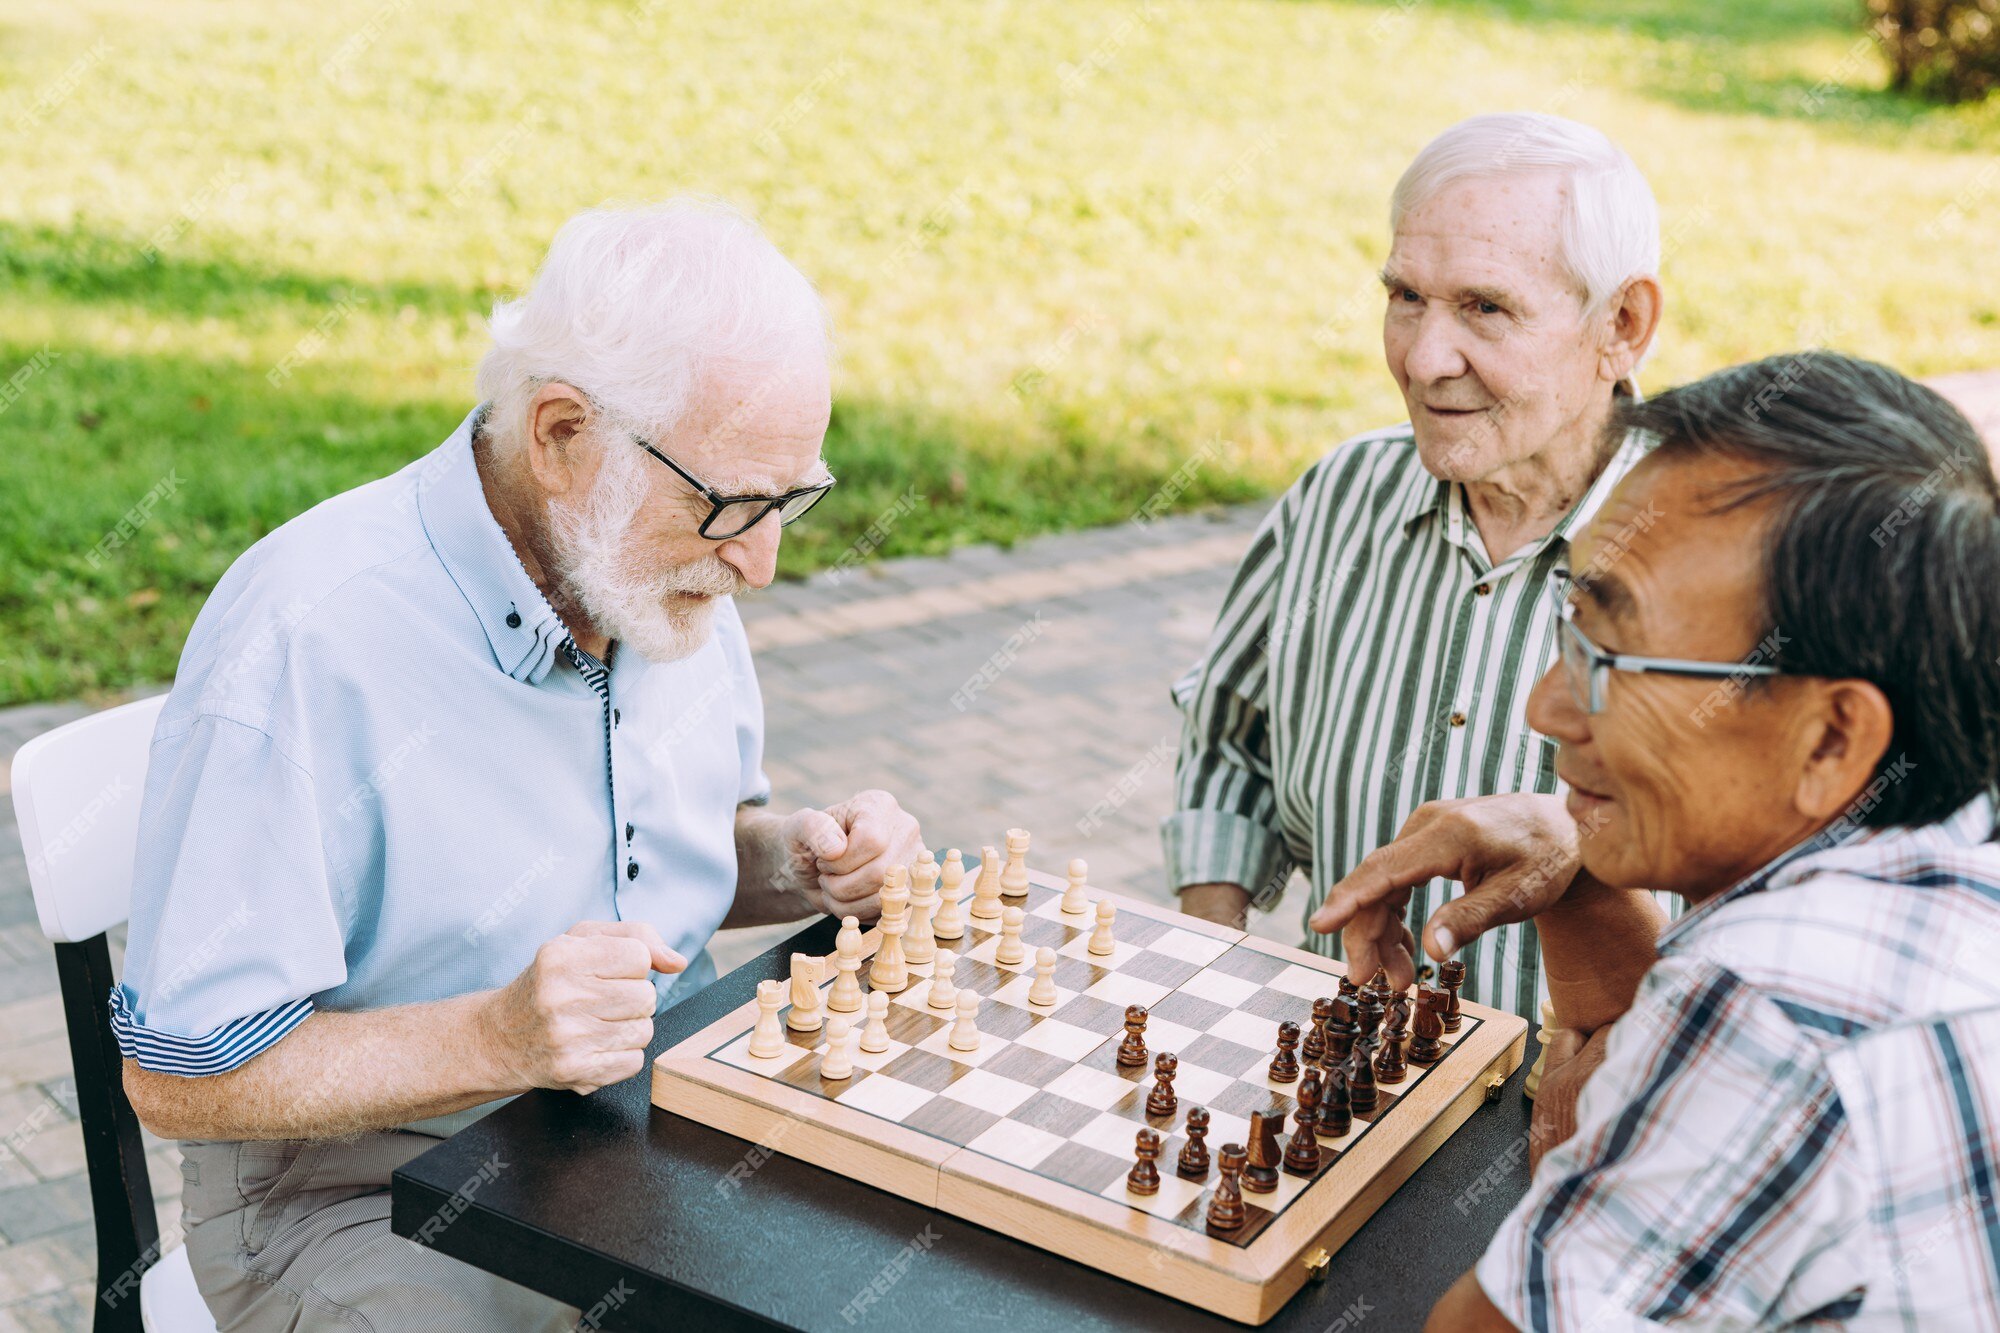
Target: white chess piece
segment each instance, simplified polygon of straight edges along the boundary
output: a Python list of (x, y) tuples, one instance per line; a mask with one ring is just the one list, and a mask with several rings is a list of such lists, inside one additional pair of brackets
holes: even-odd
[(1061, 903), (1060, 910), (1067, 915), (1083, 915), (1089, 911), (1089, 902), (1085, 890), (1085, 883), (1087, 876), (1087, 864), (1082, 858), (1071, 860), (1068, 867), (1068, 882)]
[(979, 1047), (981, 1035), (976, 1024), (976, 1018), (980, 1005), (980, 998), (976, 992), (961, 988), (956, 997), (956, 1017), (948, 1039), (948, 1047), (953, 1050), (965, 1052), (976, 1051)]
[(903, 942), (908, 920), (908, 889), (901, 884), (902, 867), (892, 865), (881, 889), (882, 916), (878, 926), (881, 936), (869, 975), (870, 986), (875, 990), (896, 993), (908, 987), (909, 973)]
[(964, 889), (963, 882), (965, 873), (961, 853), (956, 849), (950, 849), (943, 865), (939, 907), (932, 920), (932, 935), (935, 940), (957, 940), (963, 937), (965, 929)]
[(1044, 946), (1038, 949), (1034, 980), (1029, 989), (1027, 997), (1031, 1005), (1052, 1006), (1057, 1002), (1058, 992), (1053, 976), (1057, 961), (1056, 951), (1052, 947)]
[(836, 1013), (852, 1013), (860, 1011), (863, 995), (859, 982), (860, 950), (862, 936), (857, 917), (850, 915), (843, 918), (842, 927), (837, 936), (837, 976), (826, 1002), (827, 1009)]
[(889, 1037), (886, 1025), (889, 997), (887, 993), (875, 990), (868, 997), (866, 1023), (860, 1037), (860, 1047), (862, 1051), (873, 1053), (885, 1052), (889, 1046)]
[(748, 1048), (749, 1055), (759, 1058), (772, 1058), (783, 1054), (787, 1048), (779, 1018), (779, 1009), (784, 1004), (785, 989), (783, 981), (772, 979), (759, 982), (757, 988), (757, 1001), (759, 1012)]
[(1024, 921), (1024, 910), (1017, 906), (1007, 906), (1002, 913), (1002, 934), (995, 951), (995, 963), (1010, 967), (1021, 965), (1025, 960), (1025, 950), (1021, 937)]
[(930, 1007), (951, 1012), (955, 1007), (956, 991), (953, 981), (955, 966), (955, 956), (951, 950), (940, 948), (936, 955), (928, 1000)]
[(1030, 843), (1030, 836), (1026, 830), (1015, 828), (1007, 831), (1005, 840), (1008, 856), (1001, 874), (1001, 891), (1005, 897), (1021, 897), (1026, 895), (1029, 884), (1028, 874), (1025, 862)]
[(939, 900), (934, 888), (939, 869), (926, 852), (925, 858), (917, 863), (912, 872), (913, 885), (908, 908), (908, 926), (903, 943), (904, 957), (910, 965), (930, 964), (935, 952), (933, 919)]
[(785, 1026), (794, 1032), (818, 1032), (823, 1024), (823, 997), (818, 987), (822, 977), (823, 958), (813, 955), (795, 952), (791, 958), (790, 1008), (785, 1015)]
[(991, 846), (982, 848), (982, 859), (974, 887), (970, 913), (973, 918), (980, 920), (994, 920), (1001, 916), (1001, 862), (997, 849)]
[(1116, 911), (1115, 904), (1109, 899), (1103, 899), (1097, 904), (1095, 928), (1090, 938), (1087, 948), (1090, 955), (1109, 956), (1115, 953), (1113, 930)]
[(843, 1080), (851, 1076), (853, 1067), (853, 1034), (847, 1018), (835, 1016), (827, 1024), (828, 1045), (821, 1062), (821, 1077), (830, 1080)]

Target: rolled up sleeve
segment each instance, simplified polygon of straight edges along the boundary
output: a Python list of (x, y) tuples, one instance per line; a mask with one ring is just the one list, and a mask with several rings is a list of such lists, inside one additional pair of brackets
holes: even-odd
[(112, 995), (114, 1032), (123, 1054), (149, 1070), (187, 1076), (213, 1075), (236, 1068), (275, 1044), (313, 1012), (313, 997), (346, 979), (344, 921), (330, 877), (313, 781), (263, 730), (225, 717), (200, 714), (183, 730), (154, 740), (140, 825), (125, 976)]
[(1230, 882), (1251, 890), (1253, 905), (1266, 910), (1279, 899), (1294, 863), (1277, 823), (1267, 706), (1269, 642), (1281, 560), (1281, 536), (1288, 506), (1280, 503), (1259, 529), (1238, 569), (1203, 659), (1174, 685), (1174, 695), (1184, 719), (1176, 776), (1175, 811), (1162, 822), (1163, 854), (1169, 887), (1176, 890), (1198, 883)]

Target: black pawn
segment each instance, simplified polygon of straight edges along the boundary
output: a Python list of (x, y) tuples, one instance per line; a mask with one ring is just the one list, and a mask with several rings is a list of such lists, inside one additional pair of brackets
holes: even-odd
[(1241, 1179), (1247, 1165), (1247, 1152), (1242, 1144), (1225, 1144), (1220, 1149), (1218, 1159), (1220, 1178), (1212, 1193), (1206, 1216), (1207, 1229), (1217, 1232), (1234, 1232), (1244, 1225), (1247, 1213), (1241, 1190)]
[(1126, 1008), (1124, 1021), (1125, 1035), (1116, 1053), (1116, 1064), (1123, 1067), (1143, 1067), (1148, 1061), (1148, 1054), (1143, 1035), (1149, 1015), (1146, 1007), (1134, 1004)]
[(1183, 1178), (1194, 1180), (1206, 1179), (1210, 1166), (1210, 1155), (1205, 1141), (1211, 1118), (1210, 1113), (1204, 1106), (1196, 1105), (1188, 1110), (1184, 1127), (1186, 1141), (1178, 1157), (1177, 1172)]
[(1334, 1002), (1332, 998), (1322, 997), (1313, 1002), (1311, 1024), (1304, 1037), (1301, 1053), (1303, 1061), (1315, 1063), (1323, 1059), (1326, 1051), (1328, 1025), (1333, 1018)]
[(1298, 1108), (1294, 1118), (1294, 1131), (1290, 1137), (1284, 1156), (1285, 1167), (1292, 1172), (1309, 1176), (1317, 1171), (1321, 1162), (1321, 1151), (1317, 1140), (1318, 1108), (1322, 1099), (1321, 1075), (1317, 1066), (1307, 1066), (1297, 1091)]
[(1160, 1186), (1160, 1177), (1156, 1163), (1161, 1150), (1160, 1135), (1150, 1127), (1142, 1127), (1137, 1132), (1135, 1146), (1136, 1162), (1128, 1174), (1127, 1185), (1130, 1192), (1142, 1195), (1156, 1195)]
[(1176, 1053), (1163, 1051), (1154, 1058), (1154, 1085), (1147, 1098), (1146, 1111), (1149, 1116), (1171, 1116), (1177, 1110), (1178, 1100), (1173, 1086), (1177, 1071), (1178, 1060)]
[(1269, 1077), (1273, 1082), (1288, 1083), (1296, 1081), (1299, 1076), (1299, 1063), (1296, 1051), (1300, 1040), (1300, 1031), (1298, 1023), (1287, 1020), (1279, 1024), (1277, 1039), (1277, 1050), (1269, 1069)]

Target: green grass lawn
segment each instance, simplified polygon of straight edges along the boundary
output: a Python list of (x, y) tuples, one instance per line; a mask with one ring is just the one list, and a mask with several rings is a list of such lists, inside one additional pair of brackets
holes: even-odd
[(1421, 142), (1458, 117), (1485, 109), (1550, 109), (1606, 127), (1650, 174), (1665, 211), (1669, 316), (1648, 382), (1660, 386), (1742, 359), (1822, 340), (1924, 373), (2000, 364), (2000, 250), (1975, 222), (2000, 212), (2000, 104), (1946, 111), (1886, 97), (1853, 0), (1307, 3), (1302, 0), (993, 0), (989, 3), (494, 3), (4, 0), (0, 24), (0, 703), (84, 694), (170, 677), (187, 628), (211, 585), (241, 549), (306, 506), (428, 451), (463, 415), (491, 301), (523, 284), (556, 226), (579, 206), (698, 190), (747, 206), (828, 295), (843, 346), (829, 456), (844, 484), (785, 544), (788, 573), (829, 564), (912, 486), (925, 499), (889, 527), (888, 555), (1125, 519), (1182, 466), (1183, 507), (1267, 494), (1341, 437), (1401, 415), (1379, 352), (1379, 292), (1388, 188)]

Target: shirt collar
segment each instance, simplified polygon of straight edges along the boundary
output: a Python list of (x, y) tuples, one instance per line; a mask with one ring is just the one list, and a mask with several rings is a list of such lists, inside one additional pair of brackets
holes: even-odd
[(483, 404), (471, 412), (447, 441), (417, 467), (417, 507), (432, 548), (482, 624), (498, 668), (511, 678), (538, 685), (551, 668), (569, 631), (527, 574), (510, 541), (489, 509), (473, 455), (472, 440), (488, 408)]
[[(1970, 847), (1994, 840), (1996, 808), (1992, 795), (1982, 793), (1940, 822), (1915, 828), (1861, 825), (1847, 815), (1781, 853), (1744, 879), (1696, 906), (1665, 928), (1656, 943), (1661, 954), (1696, 930), (1727, 903), (1805, 878), (1814, 869), (1834, 870), (1835, 866), (1817, 867), (1819, 857), (1866, 847), (1866, 857), (1879, 871), (1896, 861), (1900, 844), (1920, 840)], [(1866, 866), (1845, 866), (1841, 869), (1867, 873)]]

